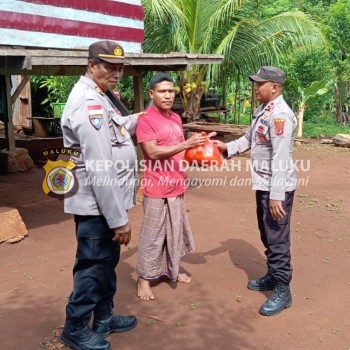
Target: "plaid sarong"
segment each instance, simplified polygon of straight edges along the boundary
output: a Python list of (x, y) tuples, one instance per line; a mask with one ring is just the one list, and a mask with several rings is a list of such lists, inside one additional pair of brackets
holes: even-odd
[(144, 197), (143, 203), (144, 211), (144, 220), (141, 228), (138, 252), (138, 256), (137, 271), (138, 275), (145, 279), (156, 279), (163, 275), (167, 276), (170, 280), (176, 281), (178, 277), (181, 257), (194, 250), (194, 243), (185, 206), (183, 195), (169, 198), (158, 198)]

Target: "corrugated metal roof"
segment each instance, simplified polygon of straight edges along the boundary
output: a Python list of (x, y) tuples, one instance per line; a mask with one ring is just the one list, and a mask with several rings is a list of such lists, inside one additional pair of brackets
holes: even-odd
[(105, 39), (118, 41), (123, 47), (126, 52), (135, 53), (143, 52), (141, 47), (144, 37), (143, 10), (140, 0), (133, 0), (129, 1), (121, 0), (116, 1), (112, 0), (85, 1), (77, 0), (1, 0), (0, 7), (0, 45), (64, 48), (68, 49), (87, 48), (92, 42)]

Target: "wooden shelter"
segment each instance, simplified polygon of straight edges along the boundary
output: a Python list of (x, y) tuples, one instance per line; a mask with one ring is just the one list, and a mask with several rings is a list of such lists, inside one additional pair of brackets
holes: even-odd
[[(9, 109), (9, 121), (6, 125), (6, 130), (7, 148), (10, 152), (15, 150), (15, 140), (12, 122), (12, 106), (29, 80), (31, 75), (80, 75), (85, 73), (86, 69), (88, 52), (87, 49), (71, 49), (41, 48), (18, 46), (0, 46), (0, 75), (5, 76), (6, 82), (6, 92)], [(135, 111), (141, 111), (144, 107), (142, 81), (142, 73), (145, 71), (167, 71), (186, 70), (190, 66), (196, 64), (218, 64), (222, 62), (222, 56), (216, 55), (210, 55), (179, 53), (160, 54), (126, 53), (126, 62), (124, 74), (133, 76), (134, 85), (135, 107)], [(16, 90), (11, 94), (10, 75), (20, 75), (22, 79)]]
[[(142, 89), (142, 73), (147, 70), (156, 71), (184, 70), (193, 64), (204, 64), (221, 63), (223, 57), (211, 55), (197, 55), (178, 53), (164, 54), (142, 54), (142, 45), (144, 38), (144, 11), (141, 0), (106, 0), (92, 1), (70, 0), (1, 0), (0, 15), (2, 19), (0, 23), (0, 84), (6, 87), (7, 105), (11, 107), (18, 98), (30, 100), (29, 94), (21, 93), (25, 85), (28, 91), (28, 82), (31, 75), (80, 75), (85, 73), (87, 63), (88, 49), (90, 44), (99, 40), (109, 40), (116, 41), (123, 46), (126, 56), (125, 74), (134, 76), (135, 111), (143, 110)], [(9, 108), (9, 121), (6, 125), (6, 131), (9, 151), (14, 149), (14, 139), (12, 127), (12, 119), (13, 109)], [(21, 77), (20, 82), (14, 84), (16, 88), (10, 89), (11, 79), (15, 75)], [(37, 122), (45, 123), (45, 117), (36, 117)], [(31, 109), (28, 105), (27, 111)]]
[[(31, 115), (30, 89), (28, 83), (31, 75), (56, 75), (77, 76), (85, 73), (87, 64), (88, 48), (91, 43), (100, 40), (111, 40), (116, 41), (122, 45), (126, 53), (126, 64), (124, 70), (124, 75), (133, 76), (134, 100), (134, 111), (140, 111), (144, 108), (142, 80), (142, 74), (146, 71), (172, 71), (185, 70), (194, 65), (221, 64), (223, 56), (181, 53), (157, 54), (148, 54), (142, 53), (142, 45), (144, 38), (144, 12), (141, 0), (103, 0), (95, 1), (67, 0), (1, 0), (0, 15), (3, 19), (0, 23), (0, 84), (5, 87), (8, 111), (8, 121), (5, 125), (6, 137), (6, 154), (15, 153), (16, 147), (22, 147), (20, 140), (15, 139), (13, 120), (13, 115), (21, 121), (20, 126), (26, 126), (33, 120), (35, 132), (38, 136), (46, 138), (48, 129), (52, 126), (52, 118)], [(228, 112), (215, 108), (208, 108), (205, 113)], [(11, 83), (16, 76), (15, 86), (11, 88)], [(55, 139), (47, 140), (50, 144), (55, 144)], [(53, 124), (59, 128), (59, 119)], [(110, 98), (114, 100), (114, 95), (110, 93)]]

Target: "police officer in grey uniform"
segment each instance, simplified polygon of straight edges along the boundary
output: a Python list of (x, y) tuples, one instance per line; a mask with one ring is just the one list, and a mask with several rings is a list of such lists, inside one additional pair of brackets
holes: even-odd
[(273, 290), (272, 294), (259, 310), (262, 315), (271, 316), (280, 313), (283, 309), (291, 306), (292, 300), (289, 284), (292, 278), (292, 273), (290, 247), (290, 223), (294, 192), (296, 188), (296, 178), (292, 155), (295, 132), (297, 121), (295, 115), (284, 100), (282, 94), (282, 86), (287, 75), (277, 67), (263, 66), (256, 74), (249, 77), (255, 84), (255, 93), (261, 104), (255, 111), (250, 126), (242, 137), (237, 140), (227, 143), (215, 141), (222, 153), (230, 157), (251, 149), (251, 167), (253, 188), (256, 192), (257, 216), (261, 239), (264, 245), (267, 259), (267, 274), (260, 278), (250, 280), (247, 287), (252, 290), (260, 291)]
[[(122, 77), (124, 65), (124, 50), (119, 44), (112, 41), (101, 41), (90, 44), (87, 71), (72, 89), (62, 116), (61, 122), (63, 133), (64, 146), (78, 150), (80, 155), (72, 157), (75, 164), (75, 180), (78, 185), (75, 192), (66, 196), (64, 203), (64, 212), (74, 214), (77, 243), (76, 261), (73, 270), (74, 284), (66, 309), (66, 321), (61, 337), (62, 342), (75, 349), (98, 350), (110, 349), (110, 343), (104, 339), (108, 334), (128, 331), (135, 327), (137, 322), (136, 317), (132, 316), (123, 317), (113, 312), (113, 300), (116, 290), (116, 277), (115, 268), (119, 260), (120, 252), (120, 245), (127, 245), (132, 237), (127, 211), (134, 205), (134, 173), (136, 157), (135, 148), (131, 138), (136, 126), (138, 118), (137, 114), (123, 117), (105, 94), (107, 90), (113, 90)], [(92, 329), (87, 325), (93, 316)]]

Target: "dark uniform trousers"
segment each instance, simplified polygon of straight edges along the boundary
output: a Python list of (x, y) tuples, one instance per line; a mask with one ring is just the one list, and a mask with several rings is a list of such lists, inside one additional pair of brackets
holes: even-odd
[(113, 303), (113, 297), (116, 291), (117, 283), (117, 279), (115, 269), (118, 263), (120, 255), (120, 246), (118, 242), (111, 241), (114, 236), (114, 230), (109, 228), (104, 216), (85, 216), (75, 215), (77, 246), (76, 260), (73, 270), (74, 287), (69, 299), (66, 309), (67, 319), (80, 319), (89, 316), (96, 306), (108, 303)]
[(265, 254), (267, 258), (268, 271), (278, 280), (283, 282), (289, 284), (292, 278), (292, 272), (290, 246), (290, 223), (294, 194), (295, 191), (285, 192), (285, 200), (281, 203), (286, 213), (285, 217), (277, 221), (272, 218), (269, 208), (269, 200), (270, 192), (266, 191), (256, 191), (257, 214), (258, 224), (262, 241), (266, 249)]

